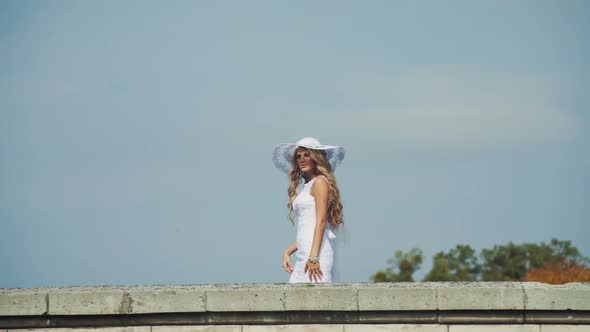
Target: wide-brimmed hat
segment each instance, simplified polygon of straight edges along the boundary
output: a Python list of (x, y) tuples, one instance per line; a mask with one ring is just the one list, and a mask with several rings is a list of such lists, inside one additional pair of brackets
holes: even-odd
[(342, 161), (345, 155), (345, 151), (343, 147), (331, 145), (323, 145), (316, 139), (312, 137), (305, 137), (294, 143), (285, 143), (275, 146), (272, 152), (272, 159), (276, 168), (287, 174), (291, 169), (292, 165), (291, 161), (296, 148), (300, 146), (305, 147), (310, 149), (323, 150), (325, 151), (333, 173), (336, 168)]

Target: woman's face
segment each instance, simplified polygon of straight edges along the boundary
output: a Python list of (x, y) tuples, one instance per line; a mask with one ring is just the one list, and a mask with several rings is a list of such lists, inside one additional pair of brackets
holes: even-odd
[(299, 147), (298, 147), (295, 152), (296, 161), (299, 168), (302, 172), (307, 173), (311, 172), (315, 167), (315, 162), (311, 159), (310, 152), (306, 149)]

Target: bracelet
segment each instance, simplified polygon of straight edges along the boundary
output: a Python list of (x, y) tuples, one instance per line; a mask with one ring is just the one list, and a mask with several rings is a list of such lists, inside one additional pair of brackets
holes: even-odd
[(309, 257), (308, 260), (309, 262), (314, 263), (318, 263), (319, 261), (319, 256), (315, 256), (317, 257)]

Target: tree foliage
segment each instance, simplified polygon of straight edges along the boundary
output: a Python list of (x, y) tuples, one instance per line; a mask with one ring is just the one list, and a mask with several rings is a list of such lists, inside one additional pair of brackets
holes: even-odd
[(565, 260), (573, 263), (582, 264), (588, 261), (570, 241), (561, 241), (556, 239), (552, 239), (549, 244), (543, 243), (538, 244), (534, 243), (526, 243), (519, 245), (514, 244), (511, 242), (506, 245), (497, 245), (490, 249), (483, 249), (481, 254), (483, 260), (481, 280), (485, 281), (513, 281), (522, 280), (531, 269), (543, 267), (546, 263), (556, 264)]
[(455, 245), (457, 246), (446, 253), (440, 251), (433, 258), (433, 266), (430, 272), (425, 276), (424, 281), (475, 281), (479, 274), (481, 267), (478, 263), (477, 258), (475, 255), (475, 250), (468, 245)]
[(413, 248), (408, 253), (400, 250), (395, 251), (393, 258), (388, 259), (387, 262), (390, 265), (385, 269), (377, 272), (371, 276), (371, 280), (375, 282), (391, 282), (414, 281), (413, 276), (414, 272), (419, 269), (423, 259), (421, 250), (417, 248)]
[(564, 260), (561, 262), (547, 262), (544, 266), (530, 270), (524, 278), (523, 281), (534, 281), (552, 284), (562, 284), (570, 282), (590, 282), (590, 268), (584, 266), (579, 263)]
[(527, 268), (527, 257), (526, 250), (523, 245), (516, 245), (511, 242), (506, 245), (496, 245), (491, 249), (483, 249), (481, 252), (481, 256), (483, 261), (481, 277), (483, 281), (511, 281), (520, 280), (526, 274)]
[[(432, 268), (425, 276), (424, 281), (509, 281), (532, 280), (553, 283), (561, 283), (575, 281), (587, 281), (590, 270), (587, 265), (590, 260), (582, 255), (578, 249), (569, 241), (562, 241), (554, 238), (548, 243), (531, 243), (515, 244), (511, 242), (503, 245), (496, 245), (490, 249), (483, 248), (478, 257), (475, 250), (468, 245), (459, 244), (447, 252), (440, 251), (434, 255)], [(397, 250), (392, 258), (387, 261), (390, 266), (372, 275), (371, 280), (375, 282), (402, 281), (414, 281), (413, 275), (419, 268), (422, 262), (422, 250), (414, 248), (408, 252)]]

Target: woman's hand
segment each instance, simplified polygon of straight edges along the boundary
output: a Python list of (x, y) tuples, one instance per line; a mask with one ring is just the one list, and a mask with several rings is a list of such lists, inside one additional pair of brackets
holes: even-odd
[(312, 282), (312, 277), (316, 282), (321, 281), (322, 277), (323, 279), (323, 274), (320, 268), (320, 263), (318, 262), (310, 262), (309, 259), (306, 263), (304, 270), (304, 273), (308, 271), (309, 269), (309, 274), (310, 282)]
[(291, 266), (290, 256), (289, 254), (285, 252), (282, 259), (282, 265), (286, 272), (291, 273), (293, 272), (293, 270)]

